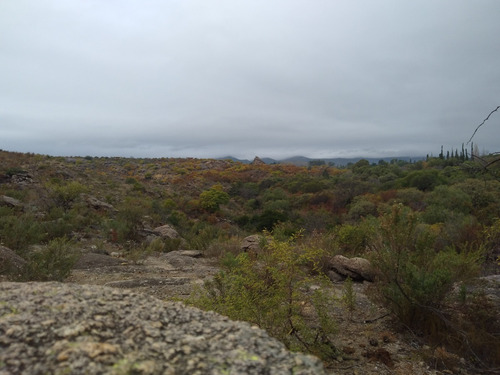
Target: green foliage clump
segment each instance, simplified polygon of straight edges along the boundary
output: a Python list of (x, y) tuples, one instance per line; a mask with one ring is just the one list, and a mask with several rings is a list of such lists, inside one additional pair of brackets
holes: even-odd
[(351, 278), (348, 276), (346, 280), (344, 282), (341, 299), (343, 303), (346, 307), (350, 314), (352, 315), (352, 314), (356, 308), (356, 293), (353, 286), (353, 282)]
[(185, 238), (189, 245), (189, 248), (199, 250), (204, 250), (208, 249), (211, 244), (216, 241), (220, 240), (224, 233), (220, 228), (214, 225), (211, 225), (205, 222), (199, 222), (192, 226), (189, 232), (185, 233)]
[(437, 186), (441, 184), (445, 183), (445, 177), (441, 176), (438, 170), (434, 169), (425, 169), (423, 170), (413, 171), (405, 178), (407, 187), (414, 187), (422, 191), (431, 191)]
[(401, 205), (394, 205), (391, 212), (381, 217), (377, 236), (372, 245), (374, 250), (372, 262), (378, 271), (379, 277), (377, 287), (382, 299), (394, 314), (405, 324), (429, 334), (436, 336), (446, 331), (446, 325), (442, 317), (442, 310), (445, 299), (456, 282), (470, 278), (478, 273), (481, 262), (482, 248), (472, 250), (464, 248), (459, 251), (453, 247), (449, 247), (441, 251), (435, 251), (434, 246), (435, 235), (428, 226), (419, 223), (417, 215), (408, 208)]
[(359, 225), (343, 224), (337, 227), (334, 232), (335, 234), (334, 240), (337, 248), (342, 254), (347, 255), (345, 254), (359, 255), (365, 252), (368, 245), (373, 234), (373, 228), (369, 220), (363, 222)]
[(142, 226), (142, 221), (147, 211), (148, 203), (144, 200), (137, 198), (132, 198), (128, 197), (119, 208), (119, 211), (115, 218), (109, 221), (108, 225), (110, 230), (116, 233), (118, 242), (123, 243), (127, 241), (136, 241), (138, 238), (138, 232)]
[[(309, 352), (324, 358), (330, 358), (337, 352), (331, 341), (331, 336), (335, 331), (335, 325), (329, 313), (332, 308), (332, 299), (319, 290), (310, 293), (308, 287), (312, 283), (321, 284), (327, 280), (319, 273), (319, 261), (323, 253), (321, 249), (297, 246), (293, 238), (283, 241), (271, 238), (263, 252), (252, 256), (246, 253), (239, 254), (238, 256), (228, 253), (222, 262), (222, 270), (210, 281), (192, 295), (189, 302), (201, 308), (218, 312), (236, 320), (245, 320), (267, 330), (269, 334), (283, 342), (289, 349)], [(305, 310), (305, 306), (310, 308), (309, 314)]]
[(86, 186), (76, 181), (71, 181), (71, 182), (64, 184), (54, 182), (47, 184), (50, 194), (54, 200), (57, 205), (62, 207), (65, 209), (69, 209), (73, 203), (82, 193), (85, 193), (89, 190)]
[(20, 175), (29, 173), (27, 171), (19, 167), (11, 167), (6, 170), (5, 174), (10, 177), (16, 175)]
[(33, 252), (28, 258), (28, 262), (23, 268), (18, 278), (19, 281), (63, 281), (69, 274), (74, 265), (78, 259), (78, 254), (73, 248), (73, 243), (65, 238), (58, 238), (51, 241), (41, 250)]
[(348, 219), (355, 221), (368, 216), (375, 216), (377, 213), (377, 207), (375, 203), (363, 196), (359, 196), (354, 199), (350, 206), (348, 214)]
[(23, 256), (26, 251), (28, 246), (42, 242), (45, 238), (45, 233), (43, 225), (34, 215), (30, 214), (16, 215), (9, 210), (5, 210), (5, 215), (0, 215), (0, 240), (2, 244), (17, 252), (19, 255)]
[(208, 190), (201, 193), (199, 198), (200, 200), (200, 206), (204, 209), (210, 212), (215, 212), (219, 210), (221, 204), (225, 204), (229, 202), (230, 197), (223, 189), (222, 185), (218, 184), (213, 186)]

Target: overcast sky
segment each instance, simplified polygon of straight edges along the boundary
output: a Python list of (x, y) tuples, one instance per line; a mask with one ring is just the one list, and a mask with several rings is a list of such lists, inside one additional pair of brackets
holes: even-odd
[[(242, 158), (305, 156), (316, 158), (365, 156), (370, 157), (439, 154), (441, 144), (450, 149), (468, 141), (477, 125), (500, 104), (500, 0), (133, 0), (0, 0), (0, 149), (53, 155), (161, 157), (218, 157), (230, 155)], [(481, 151), (500, 151), (500, 110), (480, 128), (474, 139)]]

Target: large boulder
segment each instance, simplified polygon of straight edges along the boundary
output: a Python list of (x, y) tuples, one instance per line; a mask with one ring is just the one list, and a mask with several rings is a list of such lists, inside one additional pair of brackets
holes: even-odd
[(175, 239), (180, 238), (180, 236), (178, 232), (170, 225), (167, 224), (153, 229), (152, 233), (164, 239)]
[(0, 275), (12, 274), (18, 272), (26, 265), (26, 261), (15, 253), (14, 251), (6, 247), (0, 245)]
[(84, 194), (81, 194), (82, 199), (86, 202), (88, 206), (96, 210), (104, 211), (117, 212), (118, 210), (112, 205), (106, 202), (100, 200), (93, 196), (86, 194), (82, 193)]
[(22, 202), (12, 197), (11, 197), (3, 195), (1, 196), (0, 197), (0, 205), (17, 208), (23, 208), (24, 206)]
[(177, 374), (275, 374), (320, 375), (325, 374), (322, 364), (317, 358), (299, 353), (289, 352), (281, 342), (269, 337), (266, 332), (243, 322), (235, 322), (213, 312), (206, 312), (175, 302), (166, 302), (147, 295), (128, 290), (99, 286), (53, 283), (15, 283), (5, 282), (0, 284), (0, 374)]
[(260, 244), (261, 244), (263, 237), (260, 235), (251, 235), (244, 238), (241, 244), (241, 250), (244, 252), (258, 252), (261, 248)]
[(348, 258), (341, 255), (337, 255), (328, 259), (326, 266), (327, 272), (326, 272), (332, 281), (338, 281), (349, 277), (353, 280), (358, 281), (374, 281), (375, 277), (375, 272), (369, 260), (359, 257)]

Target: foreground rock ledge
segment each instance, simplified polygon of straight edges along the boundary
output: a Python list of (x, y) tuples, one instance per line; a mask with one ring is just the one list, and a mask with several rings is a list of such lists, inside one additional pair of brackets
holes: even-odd
[(325, 374), (321, 362), (316, 358), (298, 353), (290, 353), (280, 342), (269, 337), (266, 332), (242, 322), (234, 322), (217, 314), (187, 307), (180, 303), (164, 302), (153, 297), (125, 290), (106, 287), (56, 283), (15, 283), (5, 282), (0, 284), (0, 374), (24, 373), (29, 374), (259, 374)]

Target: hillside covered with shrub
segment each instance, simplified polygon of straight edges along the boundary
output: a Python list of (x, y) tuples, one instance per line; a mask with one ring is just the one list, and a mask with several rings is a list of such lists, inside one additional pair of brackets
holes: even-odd
[[(265, 270), (285, 276), (282, 266), (287, 264), (293, 272), (284, 281), (282, 294), (291, 293), (293, 282), (302, 282), (303, 262), (307, 263), (314, 274), (321, 274), (322, 259), (336, 255), (369, 258), (377, 274), (375, 299), (385, 306), (403, 325), (430, 342), (439, 343), (458, 353), (479, 368), (492, 368), (500, 366), (498, 310), (484, 294), (473, 292), (468, 283), (481, 276), (499, 274), (498, 257), (500, 253), (500, 179), (496, 162), (484, 168), (495, 156), (487, 156), (480, 160), (468, 160), (453, 154), (416, 162), (398, 161), (371, 163), (363, 159), (342, 169), (317, 162), (307, 167), (289, 165), (245, 164), (230, 160), (158, 158), (146, 159), (94, 157), (56, 157), (0, 151), (0, 243), (26, 261), (20, 270), (2, 270), (12, 280), (64, 280), (83, 248), (120, 249), (134, 257), (149, 252), (165, 252), (181, 249), (201, 250), (206, 256), (221, 259), (226, 268), (220, 280), (228, 288), (241, 287), (257, 296), (265, 294), (266, 285), (253, 281), (254, 292), (245, 284), (252, 276), (243, 272), (250, 267), (258, 271), (262, 260), (251, 259), (240, 251), (241, 240), (251, 234), (267, 233), (273, 236), (268, 248), (275, 256), (266, 259), (273, 263)], [(252, 316), (235, 308), (241, 301), (206, 300), (201, 305), (221, 310), (230, 317), (252, 321)], [(169, 223), (181, 236), (150, 244), (144, 241), (149, 229)], [(295, 349), (308, 350), (298, 335), (291, 345)], [(263, 301), (262, 312), (274, 303)], [(295, 258), (285, 254), (299, 254)]]

